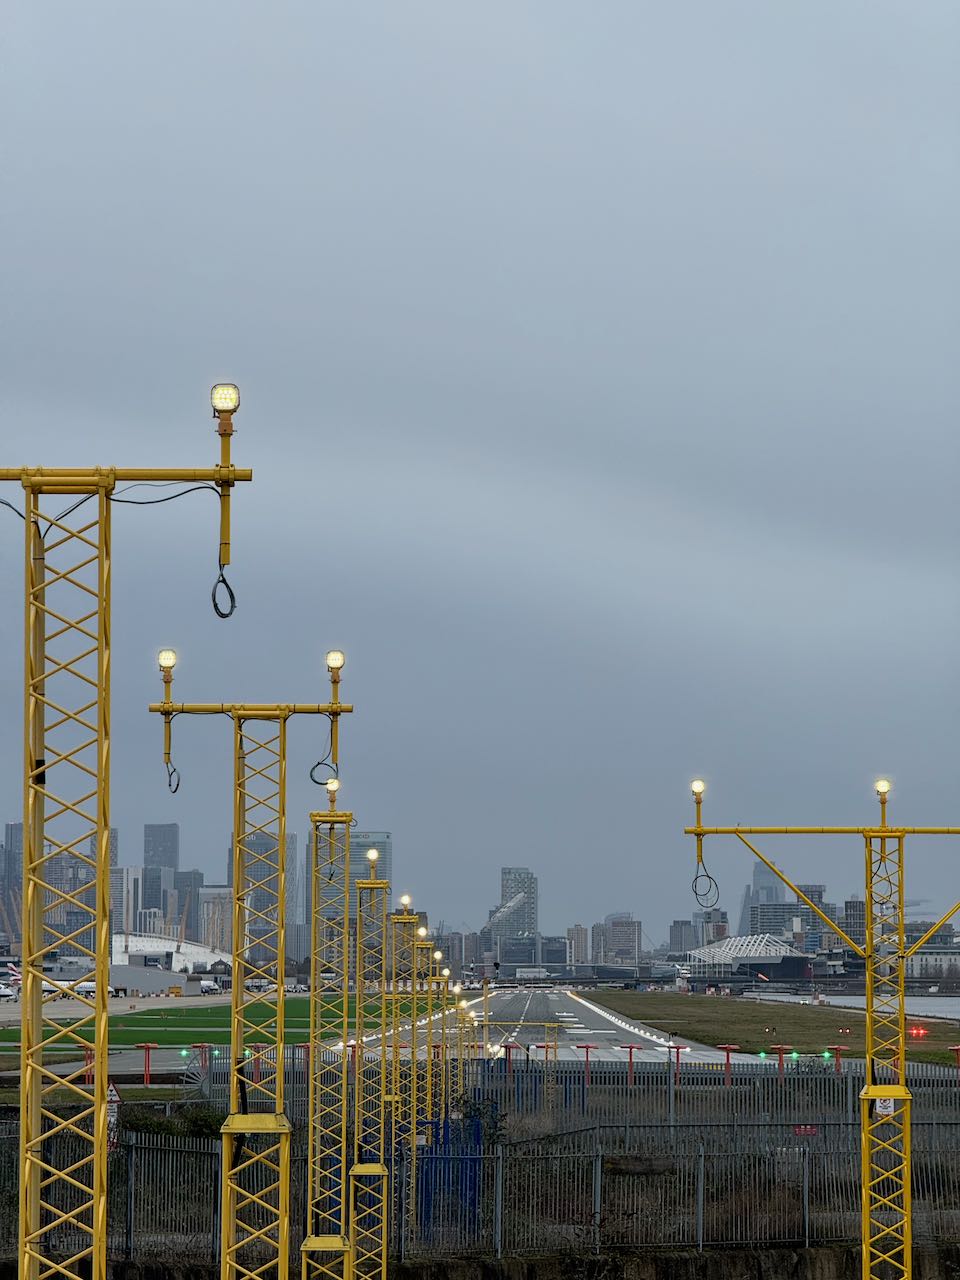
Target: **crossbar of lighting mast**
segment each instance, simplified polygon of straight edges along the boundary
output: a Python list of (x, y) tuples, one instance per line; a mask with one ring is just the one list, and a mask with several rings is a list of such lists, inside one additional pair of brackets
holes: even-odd
[[(867, 1082), (861, 1093), (861, 1252), (863, 1280), (910, 1280), (912, 1273), (912, 1202), (910, 1142), (910, 1095), (906, 1075), (905, 963), (933, 931), (908, 948), (905, 942), (904, 852), (906, 836), (958, 836), (960, 827), (892, 827), (886, 819), (890, 781), (880, 778), (875, 785), (880, 805), (880, 823), (873, 826), (805, 826), (799, 827), (703, 826), (702, 805), (705, 784), (700, 778), (691, 783), (696, 813), (695, 825), (684, 830), (697, 841), (697, 875), (704, 874), (703, 843), (706, 836), (734, 835), (866, 962)], [(746, 837), (760, 834), (857, 836), (864, 844), (866, 925), (864, 946), (851, 937)], [(938, 928), (960, 910), (960, 901), (938, 921)]]
[[(239, 393), (231, 386), (231, 397), (214, 399), (221, 463), (208, 468), (1, 468), (0, 480), (19, 482), (25, 491), (25, 642), (20, 1164), (18, 1271), (21, 1280), (84, 1280), (104, 1280), (106, 1274), (108, 985), (111, 946), (109, 912), (110, 848), (112, 501), (118, 483), (186, 483), (214, 484), (221, 494), (219, 565), (230, 563), (230, 504), (233, 485), (252, 480), (252, 470), (234, 468), (229, 454)], [(62, 985), (74, 995), (70, 1007), (51, 1008), (54, 994), (43, 994), (43, 968), (66, 950), (82, 958), (75, 975)], [(84, 1066), (59, 1077), (46, 1050), (72, 1049), (80, 1062), (92, 1045), (92, 1070)], [(66, 1092), (71, 1113), (64, 1117), (58, 1098)], [(94, 995), (80, 994), (80, 983), (95, 982)], [(52, 496), (76, 498), (65, 506)]]
[(353, 708), (338, 701), (339, 667), (328, 704), (176, 703), (170, 698), (175, 654), (170, 650), (160, 652), (164, 699), (148, 708), (164, 718), (164, 760), (171, 766), (171, 720), (182, 715), (223, 714), (232, 720), (234, 745), (233, 933), (232, 946), (230, 1112), (222, 1128), (221, 1189), (221, 1280), (257, 1280), (264, 1274), (266, 1250), (275, 1280), (285, 1280), (289, 1273), (290, 1163), (291, 1125), (285, 1111), (286, 1046), (285, 1041), (286, 768), (288, 719), (297, 714), (327, 715), (331, 722), (331, 751), (339, 715)]

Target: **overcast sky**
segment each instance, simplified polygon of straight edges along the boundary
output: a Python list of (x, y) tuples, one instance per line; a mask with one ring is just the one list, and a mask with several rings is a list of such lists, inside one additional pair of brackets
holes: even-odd
[[(692, 909), (689, 778), (708, 779), (707, 818), (719, 822), (872, 822), (875, 775), (894, 777), (893, 813), (907, 823), (957, 823), (958, 459), (960, 9), (953, 0), (528, 3), (110, 3), (6, 5), (0, 83), (4, 464), (210, 466), (217, 458), (207, 390), (218, 379), (241, 385), (234, 460), (256, 471), (234, 502), (236, 616), (221, 623), (209, 608), (218, 526), (212, 497), (115, 511), (113, 816), (126, 863), (139, 860), (144, 821), (180, 821), (183, 861), (221, 879), (231, 818), (231, 740), (226, 722), (177, 722), (181, 793), (168, 796), (150, 701), (158, 696), (157, 645), (179, 648), (176, 695), (187, 700), (323, 700), (327, 647), (346, 650), (343, 692), (358, 708), (342, 733), (343, 800), (366, 827), (393, 831), (396, 888), (450, 927), (478, 928), (498, 898), (500, 864), (528, 865), (539, 874), (544, 932), (632, 908), (654, 943)], [(3, 668), (0, 806), (11, 821), (21, 808), (22, 525), (0, 509)], [(810, 842), (782, 850), (784, 864), (839, 898), (862, 888), (862, 850)], [(908, 892), (939, 907), (960, 893), (956, 842), (913, 844)], [(289, 826), (304, 835), (320, 726), (302, 723), (291, 736)], [(707, 851), (733, 923), (750, 861), (728, 841)]]

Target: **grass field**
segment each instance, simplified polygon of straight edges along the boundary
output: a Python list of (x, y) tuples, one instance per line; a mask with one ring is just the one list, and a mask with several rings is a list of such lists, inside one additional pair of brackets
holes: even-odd
[[(831, 1053), (828, 1045), (845, 1044), (851, 1057), (864, 1057), (866, 1022), (863, 1012), (841, 1008), (694, 995), (621, 991), (590, 992), (589, 999), (611, 1010), (669, 1033), (681, 1041), (687, 1039), (711, 1046), (728, 1043), (738, 1044), (743, 1052), (772, 1054), (771, 1046), (778, 1043), (791, 1045), (795, 1051), (803, 1055)], [(960, 1043), (960, 1028), (952, 1021), (910, 1017), (907, 1029), (922, 1027), (927, 1033), (921, 1036), (908, 1035), (908, 1060), (955, 1064), (956, 1058), (947, 1046)]]
[[(180, 1047), (202, 1042), (218, 1045), (228, 1045), (230, 1041), (230, 1005), (205, 1003), (184, 1005), (171, 1001), (170, 1007), (114, 1014), (110, 1018), (109, 1040), (111, 1048), (130, 1046), (145, 1042), (152, 1042), (164, 1047)], [(291, 1044), (307, 1041), (309, 1033), (309, 996), (293, 996), (286, 999), (285, 1016), (286, 1041)], [(4, 1046), (18, 1044), (20, 1039), (20, 1025), (0, 1028), (0, 1051)], [(251, 1007), (252, 1016), (265, 1021), (272, 1016), (272, 1005), (265, 1002)], [(348, 1016), (351, 1029), (355, 1021), (355, 1000), (348, 1001)], [(377, 1007), (370, 1003), (366, 1008), (366, 1017), (373, 1021), (378, 1015)], [(401, 1006), (402, 1017), (409, 1012), (409, 1004), (405, 1000)], [(92, 1030), (85, 1037), (92, 1041)]]

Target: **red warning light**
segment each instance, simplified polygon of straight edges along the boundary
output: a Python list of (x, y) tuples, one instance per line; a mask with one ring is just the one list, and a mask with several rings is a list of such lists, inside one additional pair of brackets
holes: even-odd
[(928, 1029), (919, 1025), (913, 1025), (909, 1027), (909, 1035), (913, 1038), (921, 1038), (928, 1035)]

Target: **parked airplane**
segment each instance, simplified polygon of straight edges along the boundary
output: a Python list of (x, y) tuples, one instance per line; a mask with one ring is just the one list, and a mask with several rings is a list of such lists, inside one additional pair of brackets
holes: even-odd
[[(76, 984), (44, 978), (41, 982), (41, 989), (44, 996), (52, 996), (58, 994), (63, 998), (69, 998), (74, 995), (85, 997), (90, 997), (96, 994), (96, 983), (92, 981), (82, 981)], [(10, 963), (7, 967), (7, 980), (9, 984), (18, 990), (22, 988), (22, 973), (16, 964)], [(108, 983), (107, 991), (108, 998), (116, 995), (115, 991)]]

